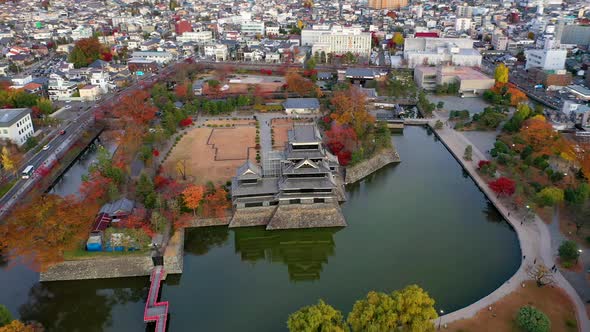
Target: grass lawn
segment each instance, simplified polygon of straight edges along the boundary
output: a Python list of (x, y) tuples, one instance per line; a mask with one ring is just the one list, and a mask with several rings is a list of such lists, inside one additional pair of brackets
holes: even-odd
[(146, 255), (149, 251), (149, 249), (132, 251), (120, 251), (104, 252), (106, 251), (98, 252), (89, 252), (81, 248), (70, 251), (64, 251), (64, 260), (80, 260), (91, 259), (99, 257), (119, 257), (124, 255), (127, 256), (142, 256)]
[(447, 329), (442, 330), (457, 332), (461, 331), (464, 332), (494, 332), (498, 331), (511, 332), (521, 332), (522, 330), (517, 326), (515, 321), (516, 315), (520, 307), (527, 305), (532, 305), (546, 314), (551, 319), (551, 332), (573, 332), (577, 331), (577, 326), (575, 312), (573, 304), (565, 292), (558, 288), (554, 288), (550, 286), (537, 287), (534, 281), (530, 281), (525, 284), (525, 288), (520, 287), (515, 291), (511, 293), (492, 305), (492, 310), (484, 309), (479, 312), (471, 319), (460, 320), (450, 324)]
[(0, 186), (0, 197), (4, 196), (14, 185), (16, 182), (16, 180), (15, 180), (8, 182)]

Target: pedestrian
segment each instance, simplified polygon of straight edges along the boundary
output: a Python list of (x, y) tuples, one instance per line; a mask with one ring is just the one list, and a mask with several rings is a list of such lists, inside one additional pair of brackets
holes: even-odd
[(527, 259), (526, 258), (526, 255), (523, 255), (523, 260)]
[(555, 271), (556, 269), (556, 265), (553, 265), (551, 269), (551, 271)]
[(508, 214), (508, 217), (510, 217), (510, 211)]
[(536, 264), (536, 259), (535, 257), (533, 264)]
[(523, 225), (523, 222), (522, 219), (520, 224)]

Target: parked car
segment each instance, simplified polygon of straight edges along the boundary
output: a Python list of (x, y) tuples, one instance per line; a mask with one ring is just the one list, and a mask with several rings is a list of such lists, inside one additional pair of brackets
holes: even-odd
[(61, 130), (59, 134), (62, 135), (63, 135), (67, 132), (65, 130)]

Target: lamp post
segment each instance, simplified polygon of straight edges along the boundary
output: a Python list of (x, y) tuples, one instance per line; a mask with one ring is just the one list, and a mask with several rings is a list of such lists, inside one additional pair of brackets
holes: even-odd
[(578, 249), (578, 252), (579, 254), (576, 260), (577, 263), (579, 259), (579, 258), (581, 255), (583, 251), (582, 249)]
[(439, 319), (438, 329), (439, 331), (441, 327), (442, 315), (444, 314), (444, 310), (440, 309), (439, 312), (440, 312)]

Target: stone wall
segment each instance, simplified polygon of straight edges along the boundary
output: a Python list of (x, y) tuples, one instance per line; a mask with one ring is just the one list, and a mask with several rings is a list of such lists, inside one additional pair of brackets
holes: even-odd
[(345, 184), (349, 184), (354, 183), (362, 179), (387, 165), (398, 162), (400, 162), (399, 156), (394, 147), (389, 149), (385, 149), (381, 151), (371, 158), (353, 166), (346, 167), (346, 173)]

